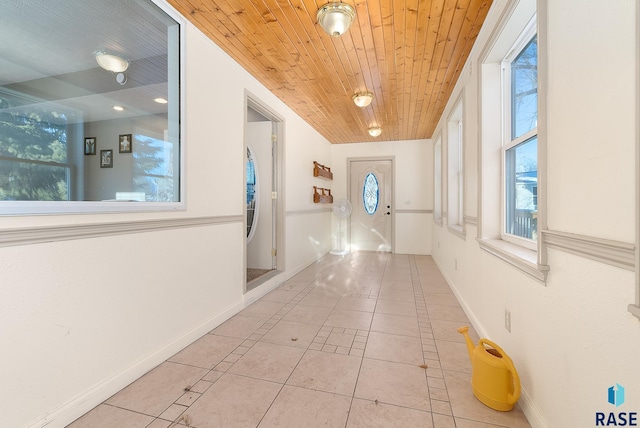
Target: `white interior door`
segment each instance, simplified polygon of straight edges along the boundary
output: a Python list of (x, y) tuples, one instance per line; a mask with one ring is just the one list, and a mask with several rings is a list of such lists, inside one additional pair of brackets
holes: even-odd
[(392, 190), (392, 159), (376, 160), (349, 160), (349, 199), (352, 205), (352, 214), (350, 218), (350, 244), (352, 250), (380, 251), (387, 252), (393, 251), (392, 222), (393, 209), (392, 204), (393, 199)]

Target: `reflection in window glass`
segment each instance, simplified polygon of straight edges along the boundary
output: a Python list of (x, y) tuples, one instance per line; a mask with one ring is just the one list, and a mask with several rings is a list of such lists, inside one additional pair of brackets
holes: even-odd
[(20, 102), (14, 97), (0, 97), (0, 200), (29, 201), (63, 201), (69, 199), (69, 179), (67, 123), (66, 115), (58, 111), (46, 111), (20, 106)]
[[(180, 202), (179, 63), (179, 23), (150, 0), (114, 0), (108, 4), (101, 0), (66, 0), (62, 2), (31, 0), (27, 2), (4, 2), (0, 16), (0, 38), (3, 42), (0, 72), (0, 203), (3, 208), (18, 206), (20, 201), (101, 201), (130, 200), (152, 202)], [(120, 70), (99, 61), (101, 53), (121, 58)], [(99, 152), (111, 149), (113, 167), (101, 168)], [(134, 135), (131, 146), (118, 145), (122, 135)], [(134, 199), (119, 196), (137, 194)]]
[(143, 192), (147, 201), (167, 202), (176, 200), (176, 194), (177, 190), (175, 187), (173, 158), (177, 157), (177, 148), (173, 143), (142, 135), (135, 135), (135, 145), (136, 149), (133, 154), (134, 164), (134, 170), (133, 179), (135, 192)]
[(365, 211), (370, 215), (373, 215), (376, 211), (378, 206), (379, 198), (379, 187), (377, 179), (373, 173), (369, 173), (365, 178), (364, 182), (363, 191), (363, 203)]

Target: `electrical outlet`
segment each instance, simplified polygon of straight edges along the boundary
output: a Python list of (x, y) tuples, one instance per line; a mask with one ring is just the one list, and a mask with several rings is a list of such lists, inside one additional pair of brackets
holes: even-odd
[(505, 309), (504, 315), (505, 329), (509, 332), (511, 332), (511, 314), (509, 310), (507, 309)]

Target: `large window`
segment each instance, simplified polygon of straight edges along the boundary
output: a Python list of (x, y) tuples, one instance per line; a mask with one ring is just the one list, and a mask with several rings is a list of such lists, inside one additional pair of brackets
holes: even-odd
[(515, 240), (520, 244), (534, 248), (537, 237), (537, 221), (538, 161), (537, 138), (538, 96), (537, 37), (534, 33), (535, 27), (532, 22), (527, 28), (511, 51), (513, 56), (505, 58), (503, 65), (503, 83), (505, 139), (502, 148), (502, 156), (504, 164), (504, 220), (503, 239)]
[(449, 118), (447, 129), (448, 167), (448, 180), (447, 184), (448, 194), (448, 225), (456, 232), (463, 232), (463, 211), (464, 189), (463, 145), (463, 105), (460, 100), (454, 108)]
[(435, 141), (434, 150), (434, 219), (438, 224), (442, 224), (442, 140), (441, 136), (438, 136)]
[(174, 17), (148, 0), (115, 0), (108, 4), (99, 0), (70, 0), (62, 2), (36, 0), (28, 2), (9, 2), (3, 5), (0, 17), (0, 38), (3, 42), (0, 64), (0, 214), (35, 214), (69, 212), (175, 209), (181, 201), (180, 170), (179, 48), (180, 26)]
[(544, 240), (538, 238), (546, 219), (544, 192), (546, 165), (545, 97), (543, 88), (545, 80), (544, 50), (546, 31), (546, 6), (539, 12), (537, 0), (519, 0), (508, 5), (503, 17), (479, 58), (479, 85), (481, 118), (479, 155), (480, 199), (478, 225), (478, 240), (480, 247), (543, 283), (548, 270)]

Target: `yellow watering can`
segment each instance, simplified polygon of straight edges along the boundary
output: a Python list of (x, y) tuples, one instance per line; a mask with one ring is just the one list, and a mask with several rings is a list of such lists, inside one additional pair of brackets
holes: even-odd
[(472, 386), (474, 395), (484, 404), (491, 408), (501, 411), (510, 411), (518, 400), (521, 392), (520, 379), (511, 359), (498, 345), (487, 339), (480, 339), (478, 345), (474, 345), (468, 333), (469, 326), (460, 327), (457, 331), (464, 335), (472, 365)]

